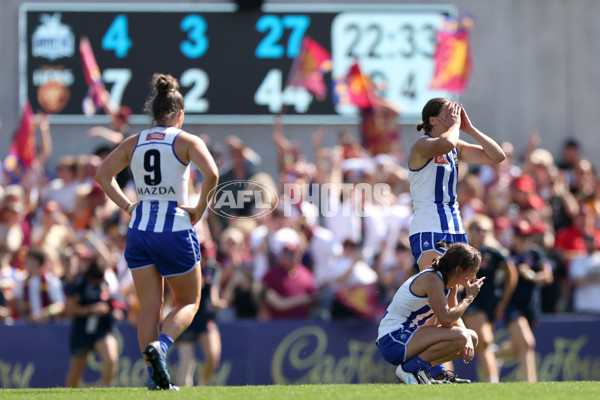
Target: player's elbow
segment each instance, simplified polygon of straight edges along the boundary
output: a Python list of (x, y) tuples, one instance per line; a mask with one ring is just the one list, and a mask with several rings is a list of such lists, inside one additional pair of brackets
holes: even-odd
[(112, 177), (107, 176), (102, 167), (100, 168), (99, 168), (94, 176), (94, 180), (104, 189), (106, 185), (109, 185), (112, 178)]
[(450, 314), (445, 313), (442, 315), (437, 315), (438, 321), (443, 327), (448, 328), (452, 327), (455, 320), (452, 318)]
[(219, 176), (218, 171), (215, 166), (215, 168), (210, 168), (203, 172), (203, 180), (210, 184), (211, 188), (217, 185), (219, 180)]
[(500, 149), (499, 153), (494, 155), (494, 157), (492, 157), (493, 162), (497, 164), (500, 163), (506, 159), (506, 155), (502, 149)]
[(443, 154), (445, 154), (453, 150), (458, 144), (458, 139), (454, 140), (454, 138), (450, 137), (439, 137), (436, 143), (436, 153)]
[(445, 328), (451, 328), (453, 325), (453, 321), (445, 321), (439, 320), (441, 326)]

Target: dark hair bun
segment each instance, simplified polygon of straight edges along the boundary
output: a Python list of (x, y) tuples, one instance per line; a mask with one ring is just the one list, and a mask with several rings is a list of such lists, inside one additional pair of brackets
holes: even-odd
[(170, 75), (158, 74), (154, 74), (152, 82), (152, 86), (155, 88), (156, 92), (160, 94), (167, 93), (171, 91), (175, 91), (179, 89), (179, 85), (176, 79)]

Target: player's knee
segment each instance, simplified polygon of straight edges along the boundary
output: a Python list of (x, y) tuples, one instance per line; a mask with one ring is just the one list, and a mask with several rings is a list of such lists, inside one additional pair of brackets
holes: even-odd
[(192, 305), (194, 309), (194, 314), (198, 311), (200, 303), (200, 299), (199, 298), (195, 301), (194, 301)]
[(532, 335), (531, 337), (523, 337), (513, 341), (513, 345), (515, 348), (515, 353), (518, 354), (524, 353), (529, 351), (533, 351), (535, 349), (536, 343), (535, 339)]
[(530, 337), (526, 338), (525, 343), (526, 348), (531, 351), (535, 349), (536, 345), (536, 343), (535, 336), (534, 338), (533, 335)]
[(463, 348), (467, 343), (470, 335), (469, 334), (467, 329), (456, 327), (451, 328), (452, 335), (451, 339), (453, 343), (453, 347), (457, 349), (458, 350)]

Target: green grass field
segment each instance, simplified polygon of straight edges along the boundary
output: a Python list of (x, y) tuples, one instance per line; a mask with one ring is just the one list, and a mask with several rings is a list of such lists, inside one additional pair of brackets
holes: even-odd
[(6, 400), (17, 399), (29, 399), (94, 400), (105, 399), (110, 400), (174, 398), (184, 400), (211, 399), (246, 400), (339, 399), (348, 400), (395, 399), (420, 399), (435, 400), (466, 399), (489, 400), (535, 399), (596, 400), (600, 395), (600, 382), (541, 382), (536, 384), (518, 383), (504, 383), (495, 385), (478, 383), (465, 385), (410, 386), (394, 384), (303, 385), (281, 386), (243, 386), (182, 388), (180, 392), (166, 391), (151, 391), (141, 388), (105, 388), (71, 389), (60, 388), (48, 389), (0, 389), (0, 399)]

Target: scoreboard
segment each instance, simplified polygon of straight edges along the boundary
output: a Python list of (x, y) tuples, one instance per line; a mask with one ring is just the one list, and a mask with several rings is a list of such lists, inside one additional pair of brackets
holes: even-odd
[[(403, 122), (419, 121), (422, 107), (432, 97), (453, 97), (448, 92), (429, 90), (428, 84), (433, 72), (433, 54), (436, 43), (435, 33), (446, 15), (456, 15), (456, 7), (449, 5), (310, 5), (292, 4), (264, 5), (260, 11), (238, 12), (235, 4), (133, 3), (90, 4), (86, 3), (23, 3), (20, 9), (19, 23), (20, 101), (29, 100), (35, 110), (41, 109), (52, 115), (52, 121), (61, 123), (97, 123), (98, 117), (86, 117), (82, 111), (82, 102), (87, 92), (79, 51), (79, 40), (88, 37), (113, 105), (128, 105), (133, 110), (132, 123), (147, 121), (143, 105), (150, 91), (149, 83), (154, 72), (171, 74), (179, 80), (186, 107), (186, 123), (243, 124), (266, 123), (283, 110), (290, 122), (312, 124), (336, 124), (356, 120), (357, 110), (350, 106), (336, 106), (332, 100), (331, 78), (343, 77), (354, 62), (378, 84), (379, 94), (400, 108)], [(286, 87), (287, 77), (304, 35), (311, 37), (332, 54), (333, 70), (326, 78), (328, 93), (326, 100), (319, 101), (303, 88)]]

